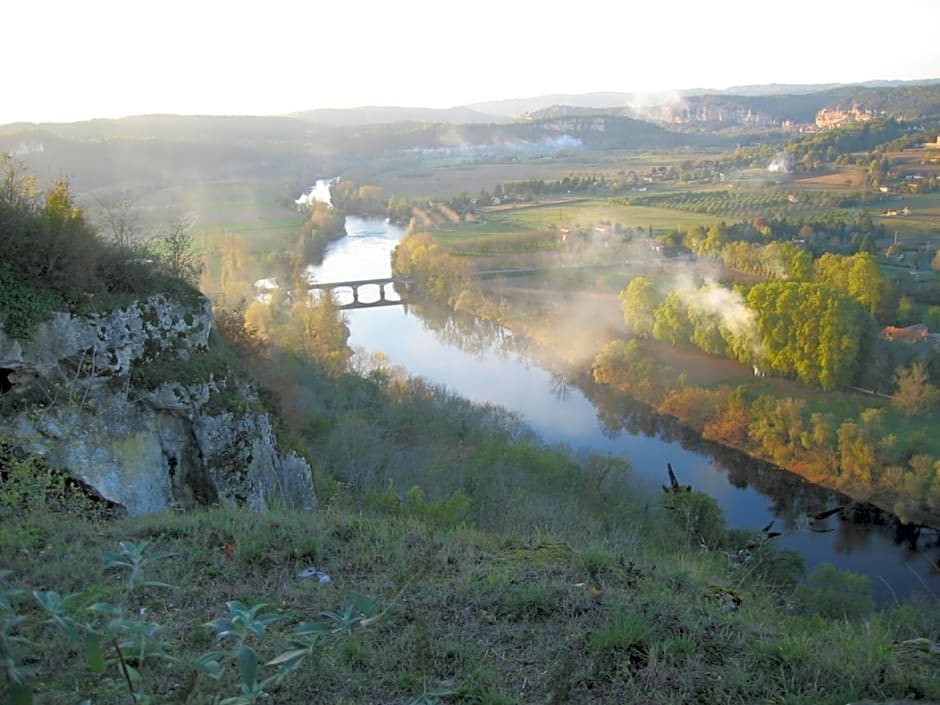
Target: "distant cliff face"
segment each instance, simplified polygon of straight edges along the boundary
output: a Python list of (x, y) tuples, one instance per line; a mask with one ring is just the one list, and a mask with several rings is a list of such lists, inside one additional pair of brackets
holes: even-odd
[[(202, 297), (186, 304), (159, 295), (104, 315), (80, 316), (61, 313), (40, 327), (30, 341), (12, 339), (0, 329), (0, 368), (8, 381), (0, 400), (0, 433), (11, 443), (47, 458), (50, 463), (95, 489), (99, 494), (136, 514), (213, 502), (259, 510), (271, 505), (314, 509), (316, 502), (308, 463), (296, 455), (279, 451), (272, 425), (249, 382), (225, 376), (185, 374), (186, 382), (154, 373), (158, 366), (186, 371), (196, 368), (206, 354), (212, 322), (209, 302)], [(143, 376), (149, 384), (137, 384)]]
[(856, 105), (851, 108), (846, 109), (832, 108), (823, 108), (817, 114), (815, 121), (817, 127), (823, 129), (829, 129), (841, 126), (845, 124), (870, 121), (876, 117), (873, 111), (860, 109)]

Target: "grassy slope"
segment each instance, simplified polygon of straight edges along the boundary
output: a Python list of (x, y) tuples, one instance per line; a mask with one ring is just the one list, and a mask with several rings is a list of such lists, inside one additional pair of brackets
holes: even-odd
[[(918, 606), (850, 619), (821, 617), (819, 611), (853, 610), (853, 589), (833, 584), (808, 608), (755, 582), (753, 576), (774, 565), (774, 554), (759, 549), (734, 572), (724, 550), (703, 550), (686, 536), (659, 523), (658, 511), (626, 523), (610, 543), (581, 545), (543, 534), (503, 535), (422, 519), (402, 506), (386, 505), (384, 512), (339, 505), (315, 515), (214, 510), (91, 523), (58, 517), (41, 542), (7, 553), (22, 523), (5, 523), (4, 561), (20, 585), (69, 593), (77, 615), (93, 603), (120, 595), (119, 577), (96, 558), (122, 540), (148, 540), (179, 557), (155, 564), (147, 576), (172, 583), (176, 589), (144, 588), (126, 597), (127, 609), (148, 608), (148, 618), (162, 625), (169, 652), (191, 658), (213, 647), (204, 623), (225, 613), (224, 601), (263, 602), (288, 617), (255, 645), (266, 660), (286, 649), (286, 635), (298, 621), (314, 621), (356, 592), (380, 599), (381, 617), (359, 635), (326, 650), (319, 669), (308, 668), (292, 676), (273, 693), (278, 703), (670, 703), (844, 703), (863, 696), (940, 696), (935, 658), (898, 644), (910, 638), (938, 638), (936, 614)], [(40, 703), (78, 701), (81, 695), (97, 694), (95, 703), (127, 702), (112, 666), (100, 677), (84, 666), (80, 655), (49, 627), (25, 628), (35, 647), (36, 684)], [(185, 666), (153, 660), (138, 666), (162, 702), (173, 702), (189, 679)], [(219, 685), (198, 679), (190, 702), (206, 702), (207, 692), (235, 693), (233, 666)], [(335, 579), (324, 586), (297, 577), (298, 571), (313, 564)], [(29, 599), (18, 602), (23, 613), (34, 617)]]

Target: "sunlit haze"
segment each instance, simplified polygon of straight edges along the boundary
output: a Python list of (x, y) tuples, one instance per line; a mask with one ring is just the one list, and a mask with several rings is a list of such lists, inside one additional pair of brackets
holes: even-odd
[(480, 1), (455, 5), (427, 1), (319, 3), (272, 0), (262, 3), (183, 2), (143, 3), (108, 0), (33, 2), (15, 0), (5, 6), (0, 58), (5, 69), (0, 124), (17, 121), (65, 121), (155, 113), (202, 114), (277, 114), (309, 109), (381, 105), (442, 107), (547, 93), (630, 92), (772, 83), (820, 83), (940, 77), (940, 46), (929, 32), (940, 25), (940, 2), (916, 0), (895, 6), (873, 1), (760, 3), (742, 0), (642, 3), (583, 2), (570, 4)]

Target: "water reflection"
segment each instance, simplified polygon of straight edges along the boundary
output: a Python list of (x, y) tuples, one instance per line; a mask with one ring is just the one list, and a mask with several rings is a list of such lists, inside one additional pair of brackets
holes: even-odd
[(431, 302), (411, 302), (410, 308), (427, 330), (435, 334), (439, 341), (447, 346), (455, 348), (481, 359), (493, 354), (502, 359), (516, 358), (528, 363), (532, 346), (530, 341), (524, 337), (512, 335), (512, 332), (493, 322), (477, 318), (464, 312), (455, 312), (445, 306)]

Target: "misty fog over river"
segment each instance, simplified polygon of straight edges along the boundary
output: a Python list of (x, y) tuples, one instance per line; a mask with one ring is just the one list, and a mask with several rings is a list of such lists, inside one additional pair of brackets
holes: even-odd
[[(391, 365), (402, 365), (409, 373), (439, 384), (473, 401), (497, 404), (517, 413), (548, 445), (563, 444), (579, 455), (594, 453), (628, 459), (638, 482), (644, 482), (655, 491), (667, 481), (666, 462), (673, 464), (680, 481), (717, 499), (730, 527), (761, 529), (773, 519), (782, 536), (775, 540), (782, 546), (801, 552), (808, 572), (823, 562), (870, 577), (879, 604), (889, 604), (919, 594), (940, 598), (940, 549), (934, 532), (924, 532), (916, 550), (912, 550), (891, 525), (870, 525), (832, 516), (822, 521), (811, 521), (810, 515), (847, 502), (845, 497), (813, 485), (792, 474), (697, 439), (635, 410), (626, 428), (611, 429), (609, 412), (602, 423), (594, 406), (575, 385), (559, 384), (558, 375), (542, 368), (529, 359), (497, 349), (496, 344), (469, 352), (432, 330), (413, 309), (393, 306), (346, 311), (351, 334), (349, 344), (369, 352), (385, 352)], [(348, 217), (346, 224), (347, 236), (328, 245), (322, 265), (308, 267), (309, 274), (319, 283), (390, 276), (390, 254), (405, 230), (382, 220)], [(380, 297), (376, 286), (361, 288), (358, 299), (367, 303)], [(350, 299), (349, 289), (337, 291), (341, 301)], [(512, 335), (502, 330), (503, 339)]]

